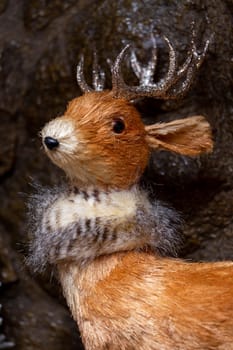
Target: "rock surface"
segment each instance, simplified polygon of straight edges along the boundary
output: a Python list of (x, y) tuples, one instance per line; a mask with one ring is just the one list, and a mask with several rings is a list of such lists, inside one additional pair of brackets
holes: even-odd
[[(150, 53), (150, 31), (152, 26), (168, 36), (176, 49), (180, 63), (186, 58), (190, 37), (191, 22), (195, 20), (200, 35), (199, 40), (201, 50), (205, 39), (215, 34), (204, 63), (190, 92), (184, 100), (177, 102), (169, 102), (145, 100), (138, 105), (148, 123), (203, 113), (211, 123), (215, 139), (215, 148), (213, 154), (195, 160), (164, 153), (155, 153), (145, 179), (151, 183), (159, 197), (166, 200), (183, 213), (186, 223), (184, 229), (187, 240), (182, 255), (197, 260), (214, 260), (233, 259), (233, 223), (232, 219), (233, 195), (233, 106), (233, 24), (233, 2), (229, 0), (172, 0), (128, 1), (60, 0), (48, 1), (30, 0), (0, 1), (0, 116), (1, 120), (0, 131), (0, 194), (1, 198), (0, 215), (1, 220), (0, 233), (1, 278), (4, 282), (4, 288), (1, 294), (3, 304), (4, 328), (7, 338), (15, 341), (17, 350), (63, 350), (82, 349), (80, 340), (55, 281), (50, 282), (50, 275), (42, 277), (32, 276), (24, 266), (24, 255), (27, 250), (27, 233), (25, 229), (25, 193), (31, 193), (29, 183), (35, 180), (44, 184), (53, 183), (60, 173), (49, 161), (41, 150), (38, 132), (45, 122), (57, 115), (61, 114), (69, 100), (80, 93), (75, 81), (75, 67), (81, 52), (85, 54), (87, 76), (91, 71), (92, 51), (96, 48), (99, 54), (101, 64), (107, 71), (107, 85), (110, 86), (110, 75), (105, 59), (114, 59), (125, 42), (134, 42), (140, 59), (146, 62)], [(161, 39), (158, 43), (159, 49), (158, 77), (166, 72), (167, 55), (165, 45)]]

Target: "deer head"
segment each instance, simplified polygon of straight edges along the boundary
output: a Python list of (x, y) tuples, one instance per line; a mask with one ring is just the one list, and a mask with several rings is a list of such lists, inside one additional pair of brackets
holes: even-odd
[(104, 85), (104, 74), (98, 66), (96, 57), (94, 61), (93, 78), (93, 90), (85, 81), (83, 71), (84, 59), (82, 57), (77, 69), (77, 81), (85, 95), (74, 99), (70, 102), (64, 115), (55, 119), (47, 124), (42, 131), (43, 144), (46, 152), (53, 162), (63, 169), (71, 180), (73, 182), (83, 186), (93, 185), (108, 188), (128, 188), (139, 180), (147, 164), (151, 150), (163, 149), (189, 156), (195, 156), (212, 150), (212, 143), (209, 123), (201, 116), (195, 116), (166, 123), (157, 123), (146, 127), (143, 123), (139, 113), (133, 104), (133, 100), (140, 97), (150, 97), (162, 99), (172, 99), (182, 97), (188, 90), (198, 69), (203, 61), (209, 44), (209, 39), (206, 43), (203, 52), (198, 54), (195, 43), (195, 31), (193, 34), (189, 55), (181, 67), (177, 68), (175, 51), (168, 38), (164, 37), (169, 49), (169, 60), (168, 71), (165, 77), (155, 84), (153, 78), (157, 60), (156, 38), (152, 36), (153, 45), (152, 56), (147, 68), (141, 67), (134, 52), (131, 53), (131, 65), (139, 81), (139, 86), (129, 86), (125, 83), (121, 71), (121, 64), (130, 48), (127, 44), (117, 57), (111, 68), (112, 74), (112, 90), (102, 90)]

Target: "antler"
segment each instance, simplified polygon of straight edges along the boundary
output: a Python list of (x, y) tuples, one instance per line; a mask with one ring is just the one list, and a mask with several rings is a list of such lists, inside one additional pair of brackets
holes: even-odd
[[(129, 100), (141, 97), (149, 97), (165, 99), (176, 99), (185, 95), (189, 88), (193, 80), (196, 70), (199, 68), (203, 61), (211, 39), (207, 40), (202, 53), (198, 53), (195, 42), (196, 36), (196, 32), (193, 27), (192, 32), (191, 47), (190, 52), (186, 60), (181, 67), (177, 70), (176, 58), (176, 54), (172, 45), (166, 36), (163, 37), (167, 44), (169, 49), (169, 64), (168, 71), (165, 77), (156, 83), (153, 83), (153, 78), (155, 71), (157, 60), (157, 48), (155, 36), (152, 34), (153, 49), (152, 50), (152, 57), (147, 67), (142, 67), (138, 61), (134, 51), (131, 54), (131, 65), (135, 74), (139, 80), (139, 86), (128, 86), (124, 81), (121, 71), (121, 64), (128, 51), (130, 45), (125, 46), (118, 56), (112, 68), (112, 83), (113, 87), (112, 89), (114, 97), (119, 98), (123, 97)], [(181, 84), (181, 79), (186, 76)]]
[(93, 72), (92, 84), (94, 88), (94, 89), (89, 86), (88, 85), (85, 80), (84, 75), (83, 69), (84, 63), (84, 56), (82, 55), (79, 63), (77, 67), (77, 71), (76, 75), (78, 84), (84, 93), (88, 92), (97, 91), (102, 91), (104, 87), (105, 78), (105, 74), (103, 70), (100, 67), (98, 63), (97, 56), (96, 52), (94, 52), (94, 58), (93, 67), (92, 74)]
[(147, 66), (146, 67), (142, 67), (138, 61), (138, 60), (134, 51), (132, 49), (131, 56), (131, 65), (135, 74), (140, 81), (140, 86), (145, 86), (153, 84), (153, 76), (157, 63), (157, 45), (155, 37), (151, 32), (151, 39), (153, 44), (152, 53), (152, 57)]
[[(132, 68), (139, 81), (139, 86), (130, 86), (126, 84), (123, 78), (121, 70), (121, 64), (128, 52), (130, 45), (126, 45), (117, 57), (111, 68), (112, 74), (112, 93), (115, 98), (123, 98), (130, 100), (141, 97), (150, 97), (164, 99), (176, 99), (184, 96), (192, 83), (197, 69), (201, 66), (207, 51), (211, 38), (207, 40), (202, 53), (198, 53), (195, 42), (196, 36), (196, 32), (193, 25), (191, 43), (191, 47), (187, 58), (181, 67), (177, 70), (177, 62), (175, 50), (167, 37), (163, 36), (169, 48), (169, 64), (166, 76), (158, 82), (154, 83), (154, 75), (157, 63), (157, 50), (156, 37), (151, 33), (151, 38), (153, 45), (151, 59), (146, 67), (141, 66), (134, 51), (131, 52), (131, 59), (130, 59)], [(96, 52), (94, 53), (93, 74), (93, 80), (92, 84), (94, 88), (89, 87), (85, 80), (83, 71), (84, 59), (83, 54), (81, 57), (80, 62), (77, 67), (77, 81), (83, 92), (102, 91), (104, 87), (105, 74), (98, 64)]]

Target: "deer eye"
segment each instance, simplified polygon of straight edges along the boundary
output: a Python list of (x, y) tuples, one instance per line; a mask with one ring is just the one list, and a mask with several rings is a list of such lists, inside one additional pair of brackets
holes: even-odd
[(112, 129), (114, 133), (119, 134), (123, 132), (125, 128), (125, 124), (123, 120), (119, 118), (119, 119), (114, 120), (113, 123)]

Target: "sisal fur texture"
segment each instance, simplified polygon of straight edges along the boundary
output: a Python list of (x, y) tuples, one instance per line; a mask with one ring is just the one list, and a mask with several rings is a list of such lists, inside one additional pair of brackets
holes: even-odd
[[(50, 136), (59, 140), (59, 147), (52, 152), (45, 146), (45, 150), (47, 154), (55, 164), (63, 169), (71, 181), (75, 183), (79, 187), (88, 187), (91, 185), (98, 188), (123, 189), (129, 188), (133, 183), (137, 183), (144, 171), (149, 159), (149, 148), (145, 140), (145, 128), (140, 116), (135, 107), (123, 99), (113, 99), (110, 93), (105, 91), (98, 93), (89, 93), (74, 99), (70, 102), (64, 115), (49, 122), (42, 130), (42, 137)], [(113, 128), (114, 123), (120, 119), (124, 122), (125, 128), (122, 133), (114, 133)]]
[[(69, 186), (50, 190), (39, 189), (37, 194), (32, 197), (29, 207), (32, 239), (29, 263), (35, 271), (42, 271), (49, 264), (56, 266), (67, 302), (74, 318), (78, 323), (86, 350), (157, 350), (232, 349), (232, 277), (232, 263), (212, 265), (190, 264), (173, 259), (161, 258), (161, 255), (175, 255), (181, 240), (177, 233), (181, 220), (175, 212), (157, 201), (151, 203), (148, 194), (137, 185), (147, 165), (152, 149), (162, 149), (190, 156), (212, 151), (213, 144), (209, 123), (201, 116), (188, 117), (183, 120), (145, 126), (140, 115), (127, 94), (120, 94), (116, 90), (122, 86), (120, 76), (120, 62), (125, 53), (123, 49), (112, 70), (114, 78), (112, 91), (91, 92), (88, 88), (85, 94), (71, 101), (64, 114), (48, 123), (41, 132), (45, 151), (51, 161), (65, 171)], [(180, 86), (187, 89), (194, 68), (203, 58), (196, 52), (194, 43), (190, 58), (191, 68), (187, 65), (176, 72), (175, 56), (171, 44), (167, 41), (169, 45), (169, 74), (155, 95), (164, 96), (187, 70), (188, 76)], [(81, 74), (78, 80), (85, 87)]]
[(84, 270), (80, 270), (73, 264), (59, 266), (60, 277), (64, 293), (74, 318), (78, 323), (86, 350), (212, 350), (233, 350), (233, 278), (233, 262), (205, 263), (190, 263), (175, 259), (170, 259), (143, 252), (120, 253), (98, 258)]
[[(59, 147), (50, 151), (44, 143), (46, 153), (56, 165), (63, 169), (70, 180), (79, 187), (86, 188), (90, 186), (107, 189), (126, 189), (139, 181), (148, 163), (151, 149), (167, 150), (190, 156), (194, 156), (212, 151), (213, 145), (210, 126), (203, 116), (194, 116), (166, 123), (161, 123), (145, 126), (142, 121), (138, 111), (134, 106), (124, 99), (114, 99), (109, 91), (88, 93), (71, 101), (64, 115), (53, 120), (46, 124), (41, 133), (43, 138), (52, 137), (59, 141)], [(114, 132), (113, 125), (120, 120), (124, 123), (124, 130), (120, 133)]]
[(28, 261), (29, 265), (36, 271), (43, 271), (48, 264), (55, 265), (62, 262), (72, 262), (81, 267), (102, 255), (109, 254), (116, 252), (145, 249), (157, 252), (163, 255), (176, 256), (177, 250), (181, 243), (181, 239), (178, 233), (181, 225), (180, 217), (176, 212), (158, 201), (150, 202), (145, 191), (134, 185), (130, 190), (105, 192), (92, 188), (84, 191), (74, 187), (59, 187), (52, 189), (44, 189), (37, 185), (37, 192), (31, 198), (29, 202), (29, 230), (32, 236)]

